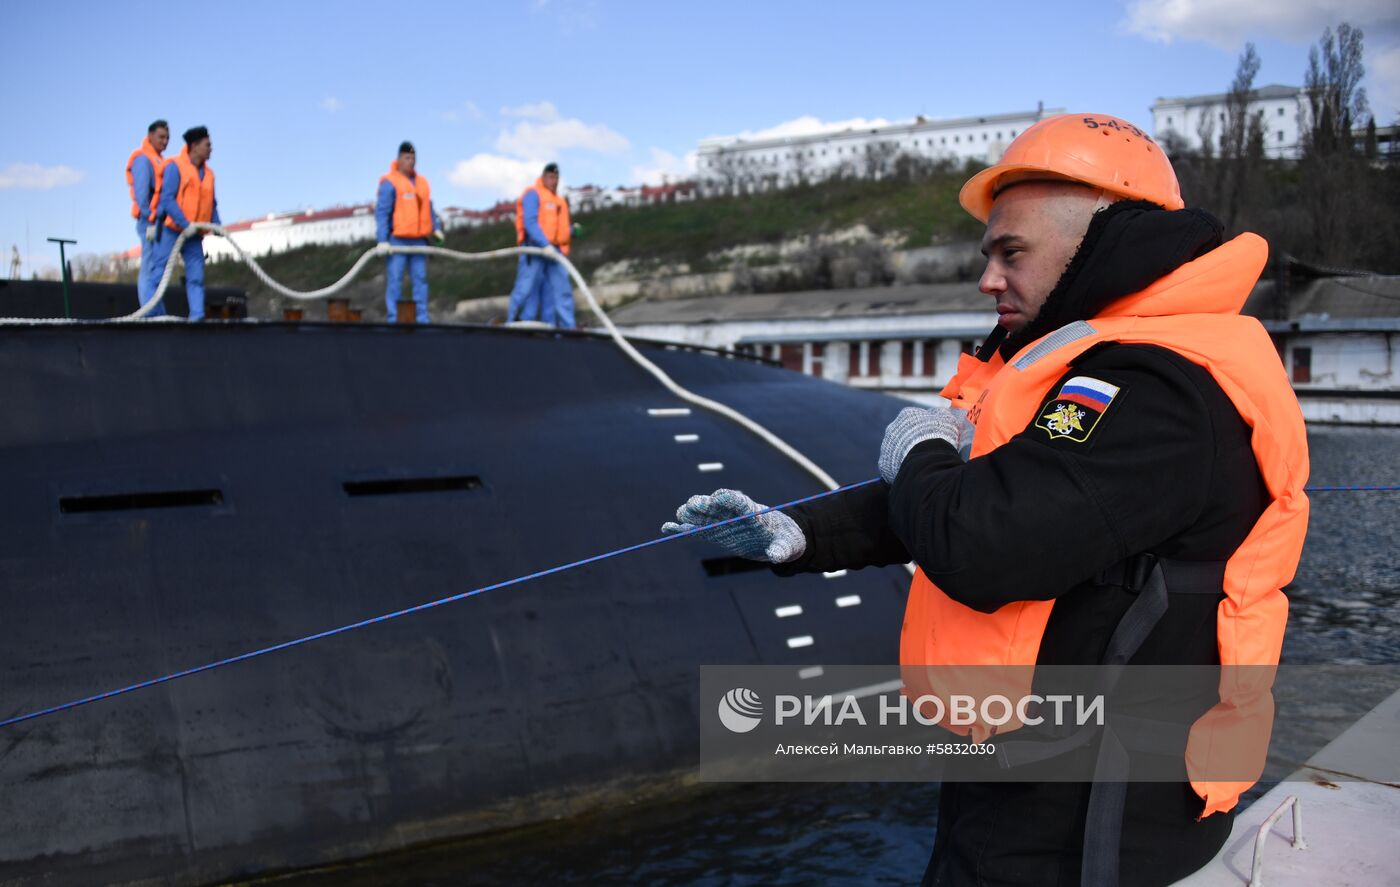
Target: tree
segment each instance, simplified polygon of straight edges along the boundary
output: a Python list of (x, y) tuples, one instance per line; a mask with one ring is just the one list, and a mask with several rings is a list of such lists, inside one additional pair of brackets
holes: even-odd
[(1363, 58), (1364, 35), (1360, 29), (1344, 22), (1338, 26), (1335, 35), (1330, 27), (1325, 29), (1319, 43), (1310, 49), (1308, 70), (1305, 75), (1305, 91), (1309, 102), (1310, 126), (1308, 150), (1323, 155), (1351, 151), (1354, 146), (1352, 135), (1354, 122), (1363, 118), (1368, 110), (1366, 91), (1359, 85), (1365, 73)]
[(1253, 83), (1260, 66), (1260, 59), (1252, 42), (1247, 42), (1239, 60), (1235, 76), (1226, 98), (1226, 120), (1220, 139), (1221, 158), (1216, 168), (1215, 192), (1226, 229), (1233, 232), (1245, 196), (1251, 168), (1263, 159), (1263, 133), (1262, 112), (1250, 112), (1250, 103), (1254, 96)]
[(737, 194), (744, 177), (741, 161), (741, 155), (721, 147), (710, 159), (710, 167), (709, 178), (718, 182), (722, 193), (729, 194)]
[(1344, 22), (1334, 32), (1328, 27), (1310, 52), (1305, 81), (1310, 120), (1303, 155), (1298, 166), (1298, 202), (1310, 229), (1308, 237), (1296, 246), (1307, 256), (1321, 263), (1350, 267), (1390, 265), (1398, 214), (1386, 192), (1394, 188), (1393, 171), (1375, 170), (1357, 147), (1353, 126), (1367, 116), (1366, 92), (1359, 85), (1364, 73), (1362, 31)]
[(864, 165), (865, 178), (878, 179), (882, 178), (891, 171), (895, 158), (898, 153), (898, 144), (888, 141), (868, 142), (865, 148)]

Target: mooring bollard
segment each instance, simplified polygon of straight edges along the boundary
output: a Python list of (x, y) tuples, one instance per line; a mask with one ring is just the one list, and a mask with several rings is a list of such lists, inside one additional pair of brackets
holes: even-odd
[(406, 324), (411, 325), (416, 323), (416, 303), (410, 299), (401, 299), (396, 301), (396, 322), (399, 324)]
[(348, 322), (349, 318), (349, 298), (338, 297), (336, 298), (331, 298), (327, 300), (327, 321), (334, 323), (339, 323)]

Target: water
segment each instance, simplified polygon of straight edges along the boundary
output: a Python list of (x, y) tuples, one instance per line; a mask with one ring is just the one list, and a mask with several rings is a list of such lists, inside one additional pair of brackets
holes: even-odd
[[(299, 885), (493, 885), (590, 883), (668, 885), (852, 885), (917, 883), (926, 863), (934, 829), (938, 790), (933, 784), (830, 784), (729, 786), (665, 806), (634, 807), (375, 860), (359, 865), (277, 879)], [(1400, 492), (1337, 492), (1314, 494), (1308, 541), (1295, 584), (1290, 590), (1290, 625), (1282, 654), (1285, 663), (1400, 664)], [(1312, 485), (1400, 483), (1400, 429), (1311, 428)]]

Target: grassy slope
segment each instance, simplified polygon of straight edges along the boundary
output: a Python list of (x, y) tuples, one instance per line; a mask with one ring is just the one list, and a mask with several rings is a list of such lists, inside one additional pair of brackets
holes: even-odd
[[(981, 227), (958, 208), (956, 194), (966, 174), (959, 169), (912, 181), (841, 181), (762, 194), (629, 209), (615, 208), (575, 217), (585, 227), (575, 245), (573, 258), (587, 276), (603, 264), (625, 259), (650, 263), (686, 263), (696, 270), (707, 270), (707, 255), (740, 244), (774, 243), (800, 236), (844, 229), (861, 222), (878, 234), (898, 232), (910, 247), (979, 236)], [(447, 309), (461, 299), (508, 294), (514, 277), (514, 259), (475, 263), (432, 260), (429, 273), (433, 304)], [(345, 245), (309, 246), (258, 260), (271, 277), (292, 288), (302, 290), (322, 287), (339, 278), (370, 243)], [(514, 227), (508, 223), (451, 231), (446, 245), (455, 250), (476, 252), (514, 245)], [(247, 267), (237, 262), (222, 262), (208, 267), (209, 284), (244, 287), (258, 304), (268, 293)], [(375, 262), (363, 273), (350, 293), (355, 304), (375, 305), (383, 289), (382, 264)]]

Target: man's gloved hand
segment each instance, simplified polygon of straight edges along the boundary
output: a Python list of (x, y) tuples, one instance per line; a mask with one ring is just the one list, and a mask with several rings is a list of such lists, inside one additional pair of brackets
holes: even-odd
[(388, 255), (390, 251), (390, 243), (382, 241), (375, 244), (375, 253), (378, 255)]
[(152, 243), (156, 240), (157, 232), (157, 226), (154, 224), (149, 224), (144, 236), (147, 243)]
[(435, 229), (432, 234), (433, 239), (439, 244), (445, 243), (445, 233), (440, 229)]
[[(787, 515), (774, 511), (746, 520), (739, 521), (696, 535), (715, 543), (737, 556), (773, 563), (784, 563), (797, 559), (805, 552), (807, 541), (797, 523)], [(678, 533), (763, 510), (768, 507), (757, 503), (740, 491), (719, 488), (711, 496), (695, 495), (676, 511), (677, 522), (667, 522), (661, 527), (664, 533)]]
[(963, 411), (946, 408), (933, 408), (912, 407), (902, 410), (886, 428), (878, 461), (879, 473), (886, 483), (893, 483), (905, 458), (911, 449), (918, 444), (931, 439), (945, 440), (956, 449), (960, 449), (960, 439), (966, 418)]

